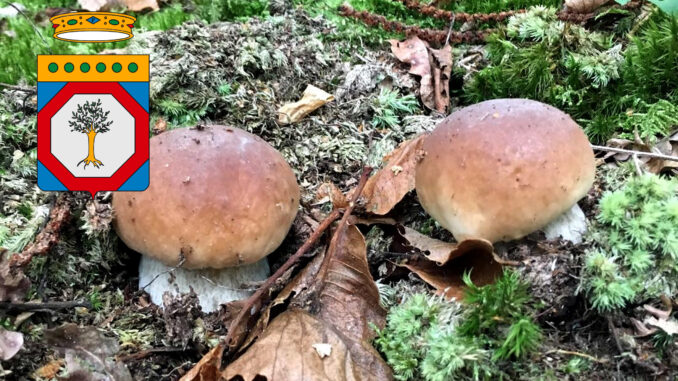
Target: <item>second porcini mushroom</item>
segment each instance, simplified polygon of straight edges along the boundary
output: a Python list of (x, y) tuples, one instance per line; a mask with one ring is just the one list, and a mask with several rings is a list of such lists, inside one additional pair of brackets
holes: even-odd
[(456, 111), (440, 123), (423, 144), (424, 156), (416, 168), (416, 191), (423, 208), (460, 242), (466, 239), (483, 239), (493, 242), (517, 239), (542, 228), (572, 207), (592, 186), (595, 169), (594, 156), (589, 141), (580, 127), (565, 113), (549, 105), (526, 99), (499, 99), (479, 103)]
[(248, 297), (254, 284), (267, 278), (269, 269), (266, 257), (280, 245), (291, 227), (299, 206), (300, 192), (294, 173), (280, 153), (260, 138), (240, 129), (222, 126), (209, 126), (195, 129), (175, 129), (153, 137), (150, 142), (150, 187), (144, 192), (116, 192), (113, 197), (116, 232), (127, 246), (143, 255), (140, 265), (139, 285), (149, 293), (153, 302), (162, 306), (163, 293), (184, 293), (194, 289), (204, 312), (216, 311), (221, 303)]

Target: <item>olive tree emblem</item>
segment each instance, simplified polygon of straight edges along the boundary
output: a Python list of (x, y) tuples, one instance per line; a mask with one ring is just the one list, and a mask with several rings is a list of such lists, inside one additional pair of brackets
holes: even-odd
[(72, 112), (72, 117), (69, 123), (72, 131), (86, 134), (88, 138), (88, 156), (79, 162), (78, 166), (83, 162), (85, 169), (89, 163), (98, 168), (104, 164), (95, 158), (95, 154), (94, 145), (97, 134), (109, 131), (109, 126), (114, 122), (108, 120), (109, 111), (104, 111), (101, 105), (101, 98), (94, 102), (87, 101), (83, 104), (79, 104), (76, 111)]

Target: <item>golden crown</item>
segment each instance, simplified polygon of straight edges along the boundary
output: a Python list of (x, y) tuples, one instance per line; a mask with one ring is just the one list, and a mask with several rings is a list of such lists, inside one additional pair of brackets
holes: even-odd
[(54, 30), (54, 37), (60, 40), (75, 42), (111, 42), (127, 40), (133, 37), (132, 31), (136, 18), (123, 14), (107, 12), (73, 12), (55, 16), (49, 19), (52, 21)]

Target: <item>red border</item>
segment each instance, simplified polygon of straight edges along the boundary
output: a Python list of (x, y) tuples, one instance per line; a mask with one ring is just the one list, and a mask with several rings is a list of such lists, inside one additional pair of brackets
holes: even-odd
[[(69, 82), (39, 111), (37, 124), (38, 144), (38, 160), (67, 188), (72, 191), (84, 190), (94, 194), (98, 191), (116, 190), (126, 182), (149, 158), (149, 114), (132, 96), (128, 94), (118, 82)], [(74, 94), (110, 94), (135, 118), (135, 150), (131, 157), (110, 177), (75, 177), (51, 152), (51, 119), (68, 101)]]

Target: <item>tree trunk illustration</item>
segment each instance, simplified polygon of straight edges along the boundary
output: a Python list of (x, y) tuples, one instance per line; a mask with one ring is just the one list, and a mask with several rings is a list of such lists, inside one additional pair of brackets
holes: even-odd
[(76, 164), (77, 166), (84, 162), (84, 168), (91, 164), (97, 169), (105, 164), (95, 157), (95, 139), (97, 134), (109, 131), (109, 126), (114, 122), (108, 120), (109, 111), (104, 112), (101, 106), (101, 100), (99, 99), (95, 102), (91, 102), (87, 101), (83, 104), (77, 105), (77, 110), (73, 112), (72, 119), (68, 122), (73, 131), (86, 134), (88, 138), (88, 156)]
[(88, 156), (84, 159), (79, 162), (78, 166), (84, 162), (84, 168), (86, 168), (88, 164), (92, 164), (92, 165), (97, 168), (100, 166), (104, 166), (102, 162), (96, 159), (94, 152), (94, 144), (97, 133), (91, 125), (90, 128), (87, 132), (88, 140)]

